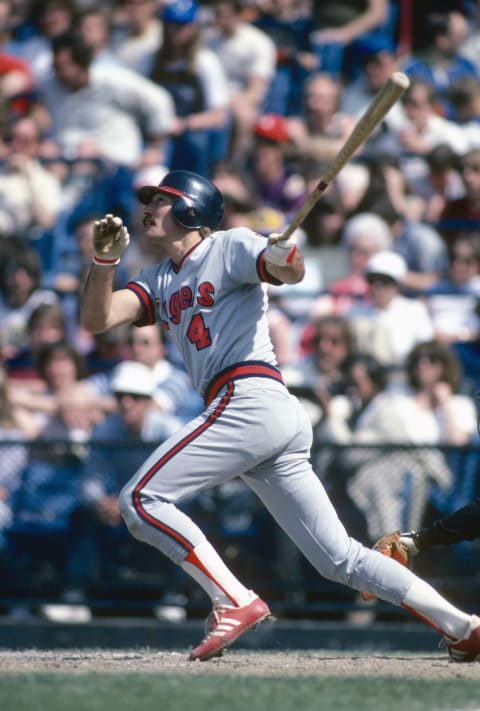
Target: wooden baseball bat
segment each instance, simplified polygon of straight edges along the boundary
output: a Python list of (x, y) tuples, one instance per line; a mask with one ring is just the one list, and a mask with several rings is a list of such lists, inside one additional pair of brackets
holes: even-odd
[(408, 87), (410, 82), (407, 76), (400, 72), (394, 72), (375, 96), (365, 112), (359, 119), (351, 133), (317, 185), (295, 215), (286, 230), (274, 240), (281, 241), (288, 239), (301, 224), (321, 195), (353, 154), (366, 139)]

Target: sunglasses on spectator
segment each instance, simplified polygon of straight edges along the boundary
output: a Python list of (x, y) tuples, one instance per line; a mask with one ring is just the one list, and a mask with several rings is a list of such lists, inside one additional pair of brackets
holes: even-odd
[(131, 398), (135, 400), (142, 400), (149, 399), (149, 397), (145, 395), (136, 393), (128, 392), (115, 392), (115, 399), (120, 402), (123, 398), (127, 397)]
[(368, 283), (372, 285), (375, 284), (379, 284), (383, 286), (391, 286), (396, 284), (395, 280), (388, 276), (379, 274), (370, 274), (372, 275), (367, 275), (367, 279)]
[(472, 255), (468, 256), (469, 255), (464, 255), (457, 253), (453, 253), (451, 256), (451, 261), (453, 262), (457, 262), (462, 263), (467, 265), (471, 265), (477, 263), (477, 262), (476, 258)]
[(433, 353), (418, 353), (412, 360), (413, 365), (415, 366), (422, 361), (426, 361), (433, 365), (436, 364), (441, 364), (442, 362), (440, 358), (437, 354)]

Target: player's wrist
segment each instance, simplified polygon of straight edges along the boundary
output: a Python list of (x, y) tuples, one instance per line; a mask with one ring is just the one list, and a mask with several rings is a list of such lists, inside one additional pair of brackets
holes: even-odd
[(111, 259), (100, 257), (93, 255), (92, 260), (95, 265), (102, 266), (115, 266), (119, 264), (120, 262), (120, 257), (118, 257)]

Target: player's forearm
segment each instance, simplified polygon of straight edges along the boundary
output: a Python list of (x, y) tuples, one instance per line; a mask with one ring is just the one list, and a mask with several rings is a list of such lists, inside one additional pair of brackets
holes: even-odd
[(90, 333), (99, 333), (105, 331), (111, 326), (110, 317), (115, 270), (115, 266), (100, 266), (92, 263), (83, 287), (80, 311), (80, 321), (83, 328)]
[(294, 284), (299, 283), (303, 279), (305, 272), (304, 261), (302, 253), (297, 249), (293, 255), (291, 261), (287, 264), (283, 266), (274, 264), (267, 259), (266, 260), (268, 272), (283, 283), (290, 284)]

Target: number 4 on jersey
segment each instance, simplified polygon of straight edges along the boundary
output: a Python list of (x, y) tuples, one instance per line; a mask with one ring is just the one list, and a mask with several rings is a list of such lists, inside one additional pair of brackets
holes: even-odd
[(210, 330), (205, 325), (202, 314), (197, 314), (192, 317), (187, 333), (190, 342), (196, 346), (197, 350), (201, 350), (210, 346), (211, 344)]

